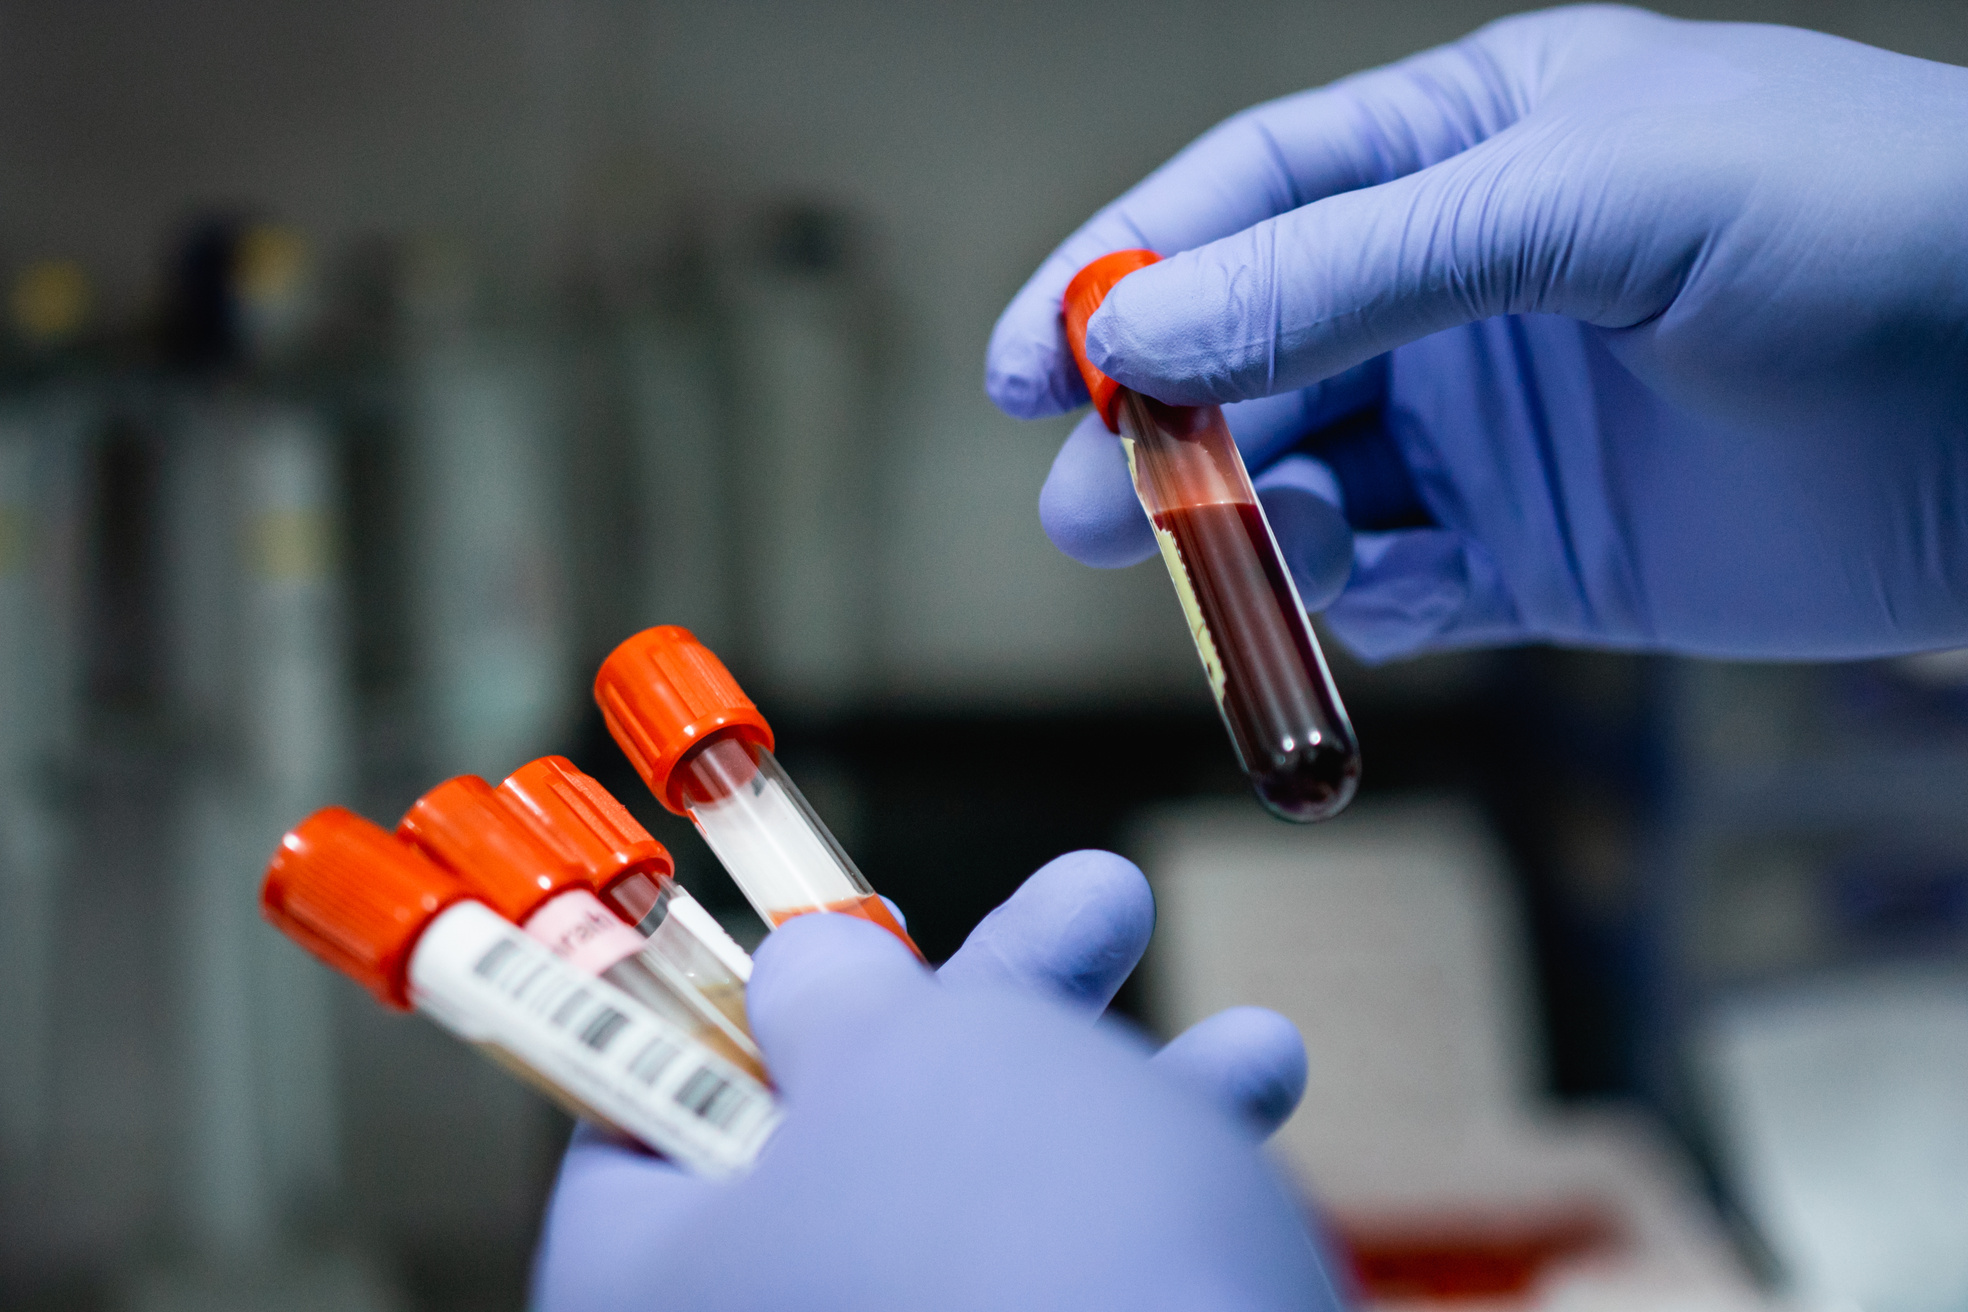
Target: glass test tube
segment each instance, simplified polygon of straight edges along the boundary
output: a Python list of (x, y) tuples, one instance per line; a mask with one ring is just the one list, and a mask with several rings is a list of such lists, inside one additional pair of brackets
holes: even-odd
[(286, 835), (267, 868), (260, 901), (266, 918), (318, 958), (362, 984), (390, 1008), (422, 1012), (570, 1110), (632, 1136), (699, 1174), (724, 1177), (747, 1169), (780, 1118), (771, 1090), (609, 981), (586, 975), (471, 896), (465, 886), (409, 845), (341, 807), (317, 812)]
[(499, 793), (533, 823), (534, 831), (578, 871), (588, 888), (648, 938), (645, 952), (663, 961), (739, 1027), (749, 1032), (744, 996), (752, 960), (700, 903), (672, 878), (674, 866), (669, 854), (602, 785), (563, 757), (552, 756), (530, 762), (500, 784)]
[(587, 887), (581, 870), (542, 840), (510, 798), (474, 775), (454, 778), (424, 794), (402, 819), (397, 834), (465, 884), (470, 892), (581, 971), (607, 980), (761, 1081), (767, 1079), (762, 1058), (747, 1029), (706, 998), (668, 959), (648, 951), (645, 938), (601, 903)]
[(1120, 251), (1096, 260), (1081, 270), (1065, 291), (1063, 309), (1069, 344), (1102, 418), (1123, 441), (1133, 482), (1180, 600), (1215, 700), (1244, 770), (1261, 802), (1277, 817), (1300, 823), (1324, 820), (1344, 809), (1357, 788), (1361, 768), (1357, 740), (1294, 584), (1219, 406), (1173, 406), (1121, 386), (1090, 364), (1085, 353), (1085, 324), (1116, 282), (1159, 258), (1149, 251)]
[(689, 816), (760, 916), (775, 927), (798, 915), (816, 912), (846, 913), (880, 924), (922, 954), (776, 761), (770, 727), (715, 655), (679, 626), (659, 626), (631, 637), (608, 656), (596, 678), (595, 695), (610, 731), (660, 801), (674, 813)]

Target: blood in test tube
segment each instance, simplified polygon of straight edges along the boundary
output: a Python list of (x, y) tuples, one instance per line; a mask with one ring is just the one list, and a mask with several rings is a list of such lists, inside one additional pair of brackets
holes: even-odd
[(528, 763), (506, 779), (497, 790), (580, 877), (591, 892), (647, 938), (646, 952), (664, 961), (734, 1023), (749, 1032), (744, 993), (752, 971), (750, 958), (701, 904), (672, 878), (674, 864), (669, 854), (611, 793), (565, 758), (551, 755)]
[(775, 759), (771, 727), (715, 655), (683, 627), (659, 626), (632, 636), (609, 655), (597, 675), (594, 693), (610, 732), (658, 799), (671, 811), (689, 817), (760, 916), (775, 927), (800, 914), (824, 912), (852, 915), (880, 925), (922, 955), (882, 898), (878, 896)]
[(708, 999), (670, 961), (647, 950), (647, 941), (589, 892), (581, 867), (541, 838), (528, 817), (483, 779), (470, 775), (454, 778), (427, 792), (403, 817), (397, 834), (465, 884), (475, 896), (587, 974), (604, 978), (755, 1078), (766, 1079), (762, 1056), (746, 1029)]
[(1069, 344), (1102, 419), (1122, 439), (1134, 484), (1181, 602), (1219, 710), (1253, 790), (1268, 811), (1291, 822), (1313, 822), (1337, 814), (1352, 799), (1361, 773), (1357, 740), (1296, 589), (1219, 407), (1171, 405), (1122, 386), (1090, 364), (1085, 351), (1085, 325), (1115, 283), (1160, 258), (1148, 251), (1120, 251), (1091, 262), (1076, 275), (1064, 293), (1063, 312)]

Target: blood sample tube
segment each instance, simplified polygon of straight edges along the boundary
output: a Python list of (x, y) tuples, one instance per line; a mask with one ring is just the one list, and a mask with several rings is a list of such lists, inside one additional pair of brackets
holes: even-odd
[(1344, 809), (1357, 787), (1361, 767), (1357, 740), (1292, 580), (1219, 407), (1170, 405), (1122, 386), (1091, 365), (1085, 351), (1085, 324), (1120, 279), (1160, 258), (1147, 250), (1126, 250), (1105, 255), (1084, 267), (1067, 286), (1062, 307), (1068, 342), (1097, 409), (1109, 430), (1120, 435), (1135, 486), (1182, 604), (1221, 716), (1257, 797), (1275, 816), (1298, 823), (1326, 819)]
[(581, 869), (544, 840), (511, 798), (474, 775), (453, 778), (426, 793), (403, 817), (396, 834), (464, 883), (472, 894), (586, 974), (602, 977), (762, 1081), (766, 1079), (763, 1060), (748, 1031), (700, 993), (684, 973), (663, 957), (647, 950), (647, 941), (589, 891)]
[(797, 915), (816, 912), (845, 913), (883, 925), (921, 956), (919, 950), (775, 760), (771, 728), (719, 660), (685, 628), (661, 625), (631, 637), (612, 652), (598, 672), (594, 692), (610, 731), (657, 798), (671, 811), (690, 818), (758, 913), (774, 927)]
[(531, 761), (503, 782), (498, 789), (582, 877), (587, 887), (648, 938), (646, 951), (666, 963), (731, 1020), (749, 1033), (744, 999), (752, 960), (718, 923), (672, 876), (673, 864), (668, 853), (601, 784), (560, 756)]
[(575, 1113), (626, 1133), (700, 1174), (726, 1177), (747, 1168), (780, 1119), (772, 1091), (612, 983), (584, 974), (471, 896), (467, 887), (412, 847), (346, 809), (330, 808), (316, 813), (286, 835), (267, 868), (261, 899), (265, 918), (325, 963), (358, 981), (392, 1009), (421, 1011)]

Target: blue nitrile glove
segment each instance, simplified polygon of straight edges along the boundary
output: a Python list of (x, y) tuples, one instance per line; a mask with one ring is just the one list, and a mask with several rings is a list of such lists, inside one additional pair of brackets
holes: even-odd
[(575, 1135), (550, 1209), (535, 1272), (535, 1305), (544, 1312), (610, 1312), (634, 1308), (849, 1310), (987, 1309), (1336, 1309), (1336, 1302), (1297, 1204), (1263, 1159), (1258, 1143), (1294, 1106), (1304, 1083), (1304, 1051), (1293, 1028), (1276, 1014), (1244, 1007), (1200, 1023), (1154, 1057), (1124, 1029), (1091, 1023), (1138, 960), (1153, 923), (1153, 903), (1138, 870), (1112, 854), (1081, 852), (1051, 862), (980, 926), (937, 976), (922, 970), (889, 934), (848, 916), (802, 916), (771, 934), (759, 951), (748, 1000), (754, 1028), (781, 1089), (787, 1118), (749, 1177), (712, 1185), (584, 1128)]
[[(1099, 214), (1052, 255), (999, 320), (989, 351), (987, 390), (1014, 417), (1038, 417), (1083, 404), (1086, 395), (1061, 338), (1059, 296), (1071, 274), (1102, 252), (1144, 246), (1175, 257), (1125, 278), (1087, 325), (1088, 357), (1117, 380), (1170, 402), (1222, 401), (1311, 606), (1327, 600), (1332, 631), (1369, 659), (1440, 647), (1537, 640), (1742, 657), (1854, 657), (1968, 643), (1968, 72), (1790, 28), (1678, 21), (1597, 5), (1515, 16), (1411, 60), (1251, 109), (1217, 127)], [(1046, 530), (1066, 553), (1095, 565), (1129, 564), (1154, 550), (1114, 441), (1092, 416), (1066, 442), (1040, 500)]]

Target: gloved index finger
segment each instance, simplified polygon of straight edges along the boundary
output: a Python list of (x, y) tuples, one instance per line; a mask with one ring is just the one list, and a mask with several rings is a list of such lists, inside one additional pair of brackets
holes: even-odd
[(986, 391), (1000, 408), (1015, 418), (1035, 418), (1072, 409), (1088, 399), (1061, 334), (1059, 311), (1064, 287), (1083, 265), (1109, 251), (1139, 247), (1167, 255), (1223, 238), (1319, 199), (1396, 179), (1456, 154), (1514, 122), (1523, 112), (1522, 80), (1489, 46), (1473, 38), (1315, 89), (1256, 106), (1217, 125), (1088, 221), (1053, 252), (1009, 304), (995, 327), (987, 354)]
[(978, 925), (938, 974), (943, 984), (956, 990), (1004, 986), (1031, 990), (1064, 1002), (1092, 1017), (1100, 1014), (1139, 961), (1151, 935), (1155, 918), (1154, 899), (1146, 879), (1134, 864), (1113, 853), (1091, 850), (1066, 854), (1045, 865)]

